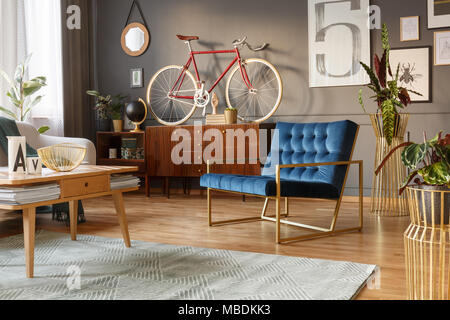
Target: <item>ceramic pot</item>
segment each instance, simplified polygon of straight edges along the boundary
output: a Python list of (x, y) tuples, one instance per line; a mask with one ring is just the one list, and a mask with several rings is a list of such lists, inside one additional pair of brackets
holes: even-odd
[[(444, 186), (437, 186), (421, 185), (421, 186), (414, 187), (420, 190), (424, 190), (424, 192), (418, 192), (417, 197), (419, 205), (418, 208), (420, 215), (422, 219), (426, 220), (428, 225), (432, 225), (433, 222), (439, 226), (443, 218), (445, 226), (449, 224), (450, 207), (450, 189)], [(441, 216), (442, 208), (443, 210), (443, 216)], [(423, 206), (423, 205), (425, 205), (425, 211)], [(443, 196), (443, 202), (441, 201)]]
[(225, 119), (226, 124), (236, 124), (237, 122), (237, 110), (235, 109), (227, 109), (224, 111)]
[(113, 120), (114, 133), (115, 132), (123, 132), (124, 122), (123, 120)]

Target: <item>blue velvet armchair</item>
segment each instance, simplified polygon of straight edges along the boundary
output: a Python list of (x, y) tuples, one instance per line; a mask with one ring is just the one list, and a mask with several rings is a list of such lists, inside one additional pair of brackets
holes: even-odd
[[(328, 123), (278, 123), (276, 129), (268, 160), (260, 176), (251, 176), (216, 174), (210, 172), (210, 166), (208, 162), (208, 174), (201, 176), (200, 185), (207, 188), (208, 208), (208, 218), (210, 226), (221, 225), (232, 223), (266, 220), (276, 222), (276, 243), (282, 243), (333, 235), (346, 232), (361, 231), (363, 227), (363, 161), (351, 161), (359, 129), (358, 125), (350, 121), (340, 121)], [(212, 218), (212, 210), (211, 191), (217, 191), (261, 197), (266, 199), (261, 216), (257, 217), (214, 222)], [(283, 218), (288, 218), (289, 198), (315, 198), (336, 200), (336, 205), (332, 221), (329, 228), (325, 228), (293, 222)], [(337, 230), (336, 225), (349, 169), (352, 164), (359, 165), (359, 216), (358, 227)], [(280, 232), (281, 223), (312, 230), (315, 232), (292, 238), (282, 238)], [(271, 217), (266, 216), (267, 207), (270, 200), (276, 200), (276, 217)], [(281, 199), (285, 197), (285, 214), (281, 214)]]

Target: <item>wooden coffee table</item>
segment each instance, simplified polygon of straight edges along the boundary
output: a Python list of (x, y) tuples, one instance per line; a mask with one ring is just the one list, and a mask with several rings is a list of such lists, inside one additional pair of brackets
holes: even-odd
[(70, 231), (72, 240), (76, 241), (77, 231), (78, 201), (85, 199), (112, 195), (114, 202), (122, 234), (126, 247), (131, 247), (125, 210), (123, 200), (123, 193), (139, 190), (139, 187), (116, 190), (111, 190), (110, 185), (110, 179), (112, 174), (128, 173), (136, 172), (138, 167), (93, 166), (92, 166), (88, 165), (81, 166), (71, 172), (59, 173), (45, 168), (42, 175), (27, 175), (9, 176), (6, 167), (6, 172), (0, 172), (0, 187), (8, 187), (31, 186), (50, 183), (59, 183), (61, 194), (59, 199), (48, 201), (24, 205), (12, 205), (0, 204), (0, 209), (11, 210), (23, 210), (23, 216), (24, 242), (26, 262), (26, 274), (28, 278), (33, 278), (34, 274), (34, 256), (36, 207), (51, 205), (59, 203), (68, 202), (70, 210)]

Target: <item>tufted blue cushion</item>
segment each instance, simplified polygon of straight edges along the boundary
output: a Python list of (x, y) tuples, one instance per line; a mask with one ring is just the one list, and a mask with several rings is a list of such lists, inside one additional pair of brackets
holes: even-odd
[[(350, 160), (353, 145), (358, 125), (350, 121), (339, 121), (341, 122), (301, 124), (297, 123), (277, 123), (278, 140), (275, 136), (273, 141), (279, 141), (279, 144), (273, 143), (268, 159), (261, 176), (245, 176), (210, 174), (202, 176), (200, 183), (202, 187), (266, 196), (276, 196), (275, 169), (275, 164), (295, 164), (346, 161)], [(307, 197), (333, 199), (339, 198), (343, 185), (347, 166), (319, 166), (321, 167), (297, 168), (286, 168), (281, 170), (281, 195), (291, 197)]]

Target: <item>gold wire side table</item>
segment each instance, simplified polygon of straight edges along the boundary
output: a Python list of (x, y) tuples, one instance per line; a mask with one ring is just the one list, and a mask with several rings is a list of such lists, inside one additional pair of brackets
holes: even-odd
[(450, 189), (443, 187), (438, 190), (429, 190), (428, 187), (409, 187), (406, 191), (408, 195), (408, 200), (411, 216), (411, 223), (404, 235), (407, 289), (408, 300), (450, 300), (450, 226), (449, 222), (450, 208)]
[[(397, 150), (387, 162), (378, 175), (374, 175), (372, 188), (370, 212), (375, 215), (382, 216), (388, 216), (393, 217), (405, 216), (409, 215), (406, 195), (399, 196), (399, 190), (407, 175), (406, 169), (401, 160), (401, 150)], [(404, 142), (404, 139), (409, 118), (409, 114), (399, 114), (396, 119), (394, 131), (394, 137), (390, 146), (388, 144), (383, 131), (382, 114), (370, 114), (372, 124), (376, 137), (375, 169), (380, 165), (383, 160), (395, 147)]]

